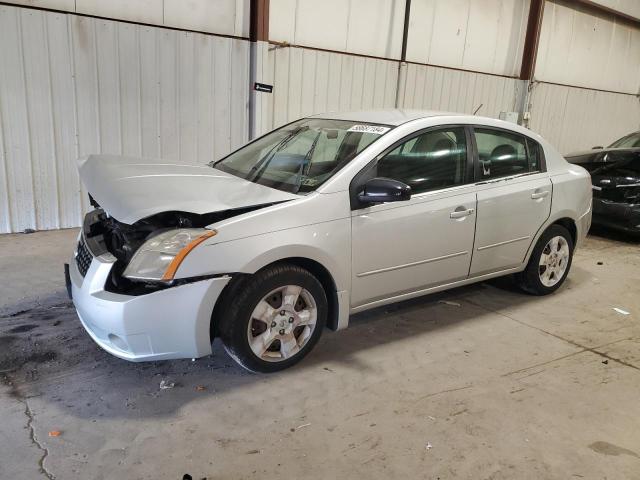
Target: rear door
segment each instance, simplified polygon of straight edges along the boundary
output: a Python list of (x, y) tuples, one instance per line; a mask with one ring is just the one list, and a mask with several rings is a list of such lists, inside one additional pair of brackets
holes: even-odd
[(521, 264), (531, 243), (537, 232), (549, 216), (552, 197), (552, 184), (545, 171), (543, 149), (537, 142), (522, 135), (506, 130), (478, 126), (473, 128), (473, 136), (476, 161), (477, 222), (470, 276), (477, 276), (514, 267)]
[(590, 171), (592, 177), (594, 202), (593, 209), (593, 214), (606, 222), (625, 222), (632, 219), (631, 209), (626, 207), (640, 203), (640, 150), (636, 151), (614, 151), (604, 153), (600, 162), (594, 164)]

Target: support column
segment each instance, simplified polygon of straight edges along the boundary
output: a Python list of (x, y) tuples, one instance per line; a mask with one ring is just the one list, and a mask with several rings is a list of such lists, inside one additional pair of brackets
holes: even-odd
[(544, 9), (545, 0), (531, 0), (524, 45), (520, 76), (520, 80), (532, 80), (534, 75), (535, 65), (539, 41), (541, 27)]
[(395, 108), (401, 108), (404, 104), (404, 98), (406, 83), (406, 72), (407, 68), (406, 57), (406, 53), (408, 41), (408, 33), (411, 8), (411, 0), (405, 0), (405, 7), (401, 56), (398, 68), (398, 72), (396, 90)]
[(254, 139), (269, 129), (268, 118), (269, 105), (272, 105), (272, 93), (267, 91), (269, 89), (261, 88), (256, 84), (262, 84), (272, 86), (272, 77), (268, 64), (269, 16), (269, 0), (251, 0), (250, 7), (250, 57), (249, 74), (250, 82), (249, 107), (249, 140)]
[(545, 3), (545, 0), (531, 0), (524, 45), (521, 68), (519, 77), (522, 81), (520, 86), (519, 103), (518, 108), (520, 112), (520, 124), (526, 127), (529, 125), (529, 102), (531, 91), (534, 86), (533, 78), (534, 80), (535, 67), (540, 35)]

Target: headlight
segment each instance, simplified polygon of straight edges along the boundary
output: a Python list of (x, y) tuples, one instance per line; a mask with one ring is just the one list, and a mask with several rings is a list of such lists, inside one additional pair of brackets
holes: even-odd
[(155, 236), (148, 240), (137, 250), (124, 272), (124, 276), (131, 279), (150, 280), (172, 280), (179, 266), (190, 251), (199, 244), (216, 234), (216, 230), (198, 229), (179, 229), (165, 232)]

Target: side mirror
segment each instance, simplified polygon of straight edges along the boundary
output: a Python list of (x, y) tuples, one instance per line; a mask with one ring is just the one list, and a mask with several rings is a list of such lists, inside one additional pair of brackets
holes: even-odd
[(405, 201), (411, 199), (411, 187), (399, 181), (387, 178), (379, 177), (370, 180), (366, 182), (362, 190), (358, 195), (358, 200), (364, 203), (379, 203), (401, 201)]
[(592, 149), (602, 149), (605, 147), (601, 146), (596, 146), (592, 147)]

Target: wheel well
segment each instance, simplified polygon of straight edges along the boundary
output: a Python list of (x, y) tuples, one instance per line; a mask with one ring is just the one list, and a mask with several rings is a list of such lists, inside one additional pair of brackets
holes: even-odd
[(557, 220), (553, 223), (562, 226), (568, 230), (571, 235), (574, 247), (577, 240), (577, 228), (575, 222), (570, 218), (565, 217)]
[[(327, 297), (328, 305), (328, 310), (327, 327), (333, 330), (337, 330), (339, 309), (336, 285), (329, 271), (321, 264), (311, 259), (300, 257), (289, 257), (277, 261), (265, 266), (261, 270), (283, 263), (296, 265), (308, 271), (316, 277), (321, 284)], [(212, 341), (218, 335), (218, 330), (219, 318), (227, 309), (226, 305), (229, 300), (234, 297), (235, 291), (242, 286), (244, 280), (251, 276), (248, 274), (237, 273), (234, 276), (221, 293), (220, 299), (216, 304), (212, 313), (210, 332), (210, 337)]]

